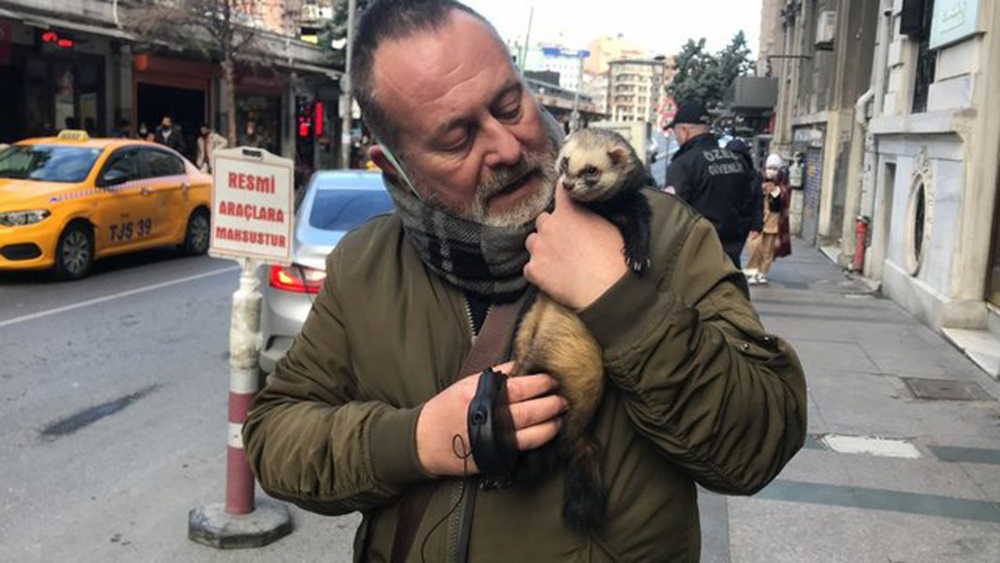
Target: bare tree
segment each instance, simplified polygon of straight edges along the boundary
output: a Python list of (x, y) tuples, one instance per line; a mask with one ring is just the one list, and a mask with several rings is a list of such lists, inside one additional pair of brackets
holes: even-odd
[(126, 25), (140, 37), (154, 44), (159, 44), (199, 51), (207, 58), (218, 61), (222, 69), (227, 99), (227, 136), (231, 146), (237, 143), (236, 79), (238, 68), (264, 63), (269, 57), (260, 40), (261, 29), (278, 26), (274, 31), (289, 35), (290, 23), (295, 17), (297, 0), (150, 0), (132, 9), (126, 20)]

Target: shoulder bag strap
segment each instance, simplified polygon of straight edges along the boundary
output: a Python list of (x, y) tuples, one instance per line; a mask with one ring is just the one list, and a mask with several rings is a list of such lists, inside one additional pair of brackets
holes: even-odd
[[(527, 305), (538, 291), (529, 289), (515, 302), (491, 306), (483, 325), (462, 365), (459, 375), (461, 377), (481, 372), (487, 368), (501, 363), (509, 357), (511, 343), (517, 323)], [(404, 563), (411, 549), (424, 514), (439, 481), (427, 481), (405, 494), (400, 504), (400, 515), (394, 538), (390, 562), (395, 563)], [(471, 528), (463, 521), (463, 535), (467, 536)], [(467, 550), (468, 539), (462, 537), (462, 549)], [(469, 515), (462, 519), (471, 519), (471, 507), (466, 511)]]

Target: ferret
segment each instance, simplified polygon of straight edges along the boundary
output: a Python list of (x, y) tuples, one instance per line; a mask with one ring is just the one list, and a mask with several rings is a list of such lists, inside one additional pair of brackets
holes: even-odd
[[(515, 484), (529, 485), (550, 471), (557, 460), (566, 466), (562, 518), (570, 528), (581, 533), (596, 531), (604, 522), (607, 509), (607, 497), (600, 475), (601, 450), (589, 430), (604, 393), (604, 370), (601, 348), (575, 313), (540, 293), (519, 324), (513, 344), (514, 374), (549, 373), (560, 382), (560, 393), (569, 403), (561, 433), (552, 443), (538, 450), (523, 453), (514, 477)], [(556, 189), (566, 189), (572, 198), (616, 225), (623, 234), (625, 263), (639, 275), (646, 274), (650, 265), (651, 208), (641, 189), (653, 185), (652, 179), (628, 142), (612, 130), (584, 129), (571, 135), (562, 146), (557, 163), (560, 174)]]

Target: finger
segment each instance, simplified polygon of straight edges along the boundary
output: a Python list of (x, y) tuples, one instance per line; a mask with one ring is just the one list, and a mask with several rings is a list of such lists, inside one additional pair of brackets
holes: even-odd
[(547, 212), (548, 211), (543, 211), (536, 217), (535, 222), (535, 228), (537, 232), (540, 228), (541, 230), (542, 225), (551, 218), (551, 213)]
[(552, 376), (545, 374), (537, 374), (515, 377), (511, 378), (507, 380), (507, 390), (508, 402), (512, 404), (535, 398), (552, 392), (558, 388), (558, 383)]
[(573, 203), (572, 199), (569, 194), (569, 190), (563, 187), (561, 180), (555, 188), (555, 203), (554, 210), (557, 211), (562, 207), (564, 207)]
[(517, 444), (519, 450), (523, 451), (536, 449), (548, 443), (557, 436), (562, 426), (562, 418), (555, 418), (541, 424), (536, 425), (516, 431), (515, 436)]
[(538, 241), (538, 237), (537, 233), (532, 233), (525, 239), (525, 247), (529, 254), (532, 254), (534, 251)]
[(515, 361), (509, 361), (492, 367), (493, 371), (498, 371), (503, 374), (509, 376), (513, 370), (515, 365)]
[(514, 429), (521, 429), (540, 424), (557, 417), (565, 411), (568, 405), (565, 399), (557, 395), (549, 395), (521, 402), (510, 405), (510, 413)]

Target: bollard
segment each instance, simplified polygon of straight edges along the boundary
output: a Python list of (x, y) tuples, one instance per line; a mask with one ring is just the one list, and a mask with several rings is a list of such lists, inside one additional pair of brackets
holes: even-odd
[(866, 216), (858, 216), (856, 222), (856, 248), (852, 265), (852, 270), (859, 273), (864, 270), (867, 232), (869, 220)]
[(233, 295), (230, 335), (230, 386), (228, 419), (226, 512), (233, 515), (248, 514), (254, 510), (254, 480), (246, 459), (242, 438), (242, 427), (246, 419), (250, 404), (258, 390), (258, 367), (259, 353), (256, 341), (259, 333), (262, 295), (257, 290), (257, 282), (252, 259), (243, 258), (239, 289)]
[(242, 438), (242, 426), (246, 419), (249, 406), (259, 389), (258, 365), (259, 355), (257, 344), (262, 296), (257, 289), (256, 262), (248, 258), (240, 258), (241, 268), (240, 287), (233, 295), (230, 334), (230, 387), (228, 416), (226, 498), (224, 504), (209, 504), (190, 510), (188, 536), (193, 541), (222, 549), (260, 547), (281, 538), (291, 532), (291, 520), (286, 506), (271, 501), (255, 507), (255, 482), (246, 458)]

